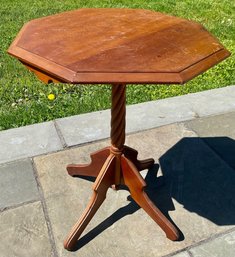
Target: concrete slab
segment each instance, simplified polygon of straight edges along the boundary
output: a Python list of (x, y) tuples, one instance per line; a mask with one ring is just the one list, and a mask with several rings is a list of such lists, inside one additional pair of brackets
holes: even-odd
[[(235, 105), (234, 101), (235, 93), (235, 86), (225, 87), (226, 88), (215, 89), (207, 91), (175, 97), (133, 105), (127, 106), (127, 114), (126, 131), (129, 133), (140, 131), (173, 123), (183, 121), (190, 120), (200, 116), (205, 116), (218, 113), (223, 113), (227, 111), (235, 110)], [(102, 139), (108, 138), (110, 134), (110, 110), (106, 110), (104, 111), (95, 112), (87, 114), (84, 114), (56, 120), (65, 141), (68, 146), (72, 146), (95, 141)]]
[(0, 150), (0, 163), (8, 162), (19, 159), (33, 156), (62, 149), (62, 145), (58, 136), (53, 122), (47, 122), (45, 123), (41, 123), (37, 124), (4, 131), (1, 131), (0, 136), (0, 143), (1, 141)]
[(39, 200), (39, 196), (37, 187), (33, 172), (33, 168), (30, 159), (26, 159), (6, 164), (0, 165), (0, 210), (13, 205), (18, 205), (22, 203), (30, 201)]
[(140, 131), (157, 127), (177, 122), (188, 120), (195, 118), (195, 112), (191, 111), (187, 104), (183, 101), (177, 97), (172, 97), (174, 98), (169, 98), (156, 101), (147, 102), (134, 105), (127, 106), (127, 133)]
[(110, 110), (104, 110), (106, 111), (101, 111), (84, 114), (69, 117), (60, 119), (58, 119), (55, 121), (60, 130), (65, 142), (67, 146), (72, 146), (89, 142), (97, 141), (98, 140), (108, 138), (110, 134)]
[(1, 257), (11, 257), (15, 256), (20, 257), (24, 257), (28, 256), (33, 257), (50, 257), (54, 256), (52, 250), (49, 239), (46, 225), (40, 201), (31, 204), (25, 205), (17, 208), (4, 211), (0, 213), (0, 253)]
[(212, 115), (234, 111), (235, 111), (235, 103), (234, 99), (235, 95), (235, 86), (228, 86), (226, 87), (209, 90), (187, 95), (181, 96), (177, 99), (183, 101), (190, 106), (190, 110), (194, 112), (200, 117)]
[(232, 112), (221, 115), (206, 117), (184, 123), (188, 128), (194, 130), (210, 147), (234, 169), (235, 169), (235, 157), (234, 159), (235, 153), (235, 112)]
[[(172, 123), (182, 121), (189, 120), (195, 118), (195, 112), (191, 111), (187, 103), (176, 97), (167, 99), (149, 102), (127, 106), (126, 117), (126, 132), (130, 133), (148, 129)], [(56, 121), (61, 131), (67, 145), (70, 146), (96, 141), (102, 139), (109, 138), (110, 134), (110, 124), (111, 114), (110, 110), (102, 111), (79, 115), (61, 119), (57, 119)]]
[(234, 257), (235, 253), (235, 233), (234, 231), (229, 233), (209, 241), (209, 242), (204, 243), (189, 250), (191, 253), (193, 257)]
[[(146, 213), (133, 202), (126, 200), (130, 193), (125, 190), (116, 191), (108, 190), (107, 198), (85, 231), (78, 243), (79, 250), (75, 252), (69, 252), (63, 249), (63, 240), (73, 225), (83, 212), (91, 196), (91, 188), (92, 184), (89, 180), (69, 177), (66, 173), (65, 168), (68, 163), (79, 163), (88, 161), (89, 153), (107, 145), (107, 142), (101, 142), (48, 155), (34, 158), (35, 165), (37, 169), (44, 194), (59, 256), (133, 256), (162, 256), (173, 253), (218, 233), (223, 232), (235, 225), (234, 215), (235, 205), (231, 204), (234, 191), (228, 183), (228, 177), (231, 181), (232, 170), (221, 160), (193, 133), (180, 124), (175, 124), (127, 136), (126, 144), (139, 150), (140, 158), (154, 157), (157, 163), (159, 159), (161, 167), (158, 176), (162, 173), (165, 179), (165, 185), (158, 188), (157, 184), (160, 178), (156, 179), (157, 164), (147, 172), (146, 179), (148, 186), (146, 190), (150, 197), (163, 212), (171, 218), (184, 234), (185, 239), (179, 242), (170, 242), (161, 230)], [(218, 190), (218, 179), (223, 185), (222, 189)], [(229, 174), (225, 179), (224, 183), (222, 173)]]

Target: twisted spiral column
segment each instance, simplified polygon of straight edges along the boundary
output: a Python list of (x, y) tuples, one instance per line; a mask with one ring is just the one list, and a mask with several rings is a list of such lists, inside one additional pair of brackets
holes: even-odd
[(122, 151), (125, 141), (125, 130), (126, 102), (126, 85), (124, 84), (115, 84), (117, 85), (112, 85), (112, 97), (111, 118), (111, 145), (113, 146), (110, 148), (114, 151)]

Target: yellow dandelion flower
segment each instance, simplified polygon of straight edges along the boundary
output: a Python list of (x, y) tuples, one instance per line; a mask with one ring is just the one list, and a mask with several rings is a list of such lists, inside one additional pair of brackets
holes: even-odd
[(55, 99), (55, 95), (53, 94), (49, 94), (48, 97), (49, 100), (53, 101)]

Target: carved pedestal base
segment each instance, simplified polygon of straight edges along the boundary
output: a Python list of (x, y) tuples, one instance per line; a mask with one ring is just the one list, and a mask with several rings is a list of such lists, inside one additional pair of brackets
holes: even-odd
[(141, 161), (137, 160), (137, 156), (138, 152), (130, 147), (124, 146), (122, 151), (114, 151), (112, 147), (108, 147), (91, 154), (91, 163), (88, 165), (68, 165), (67, 167), (68, 173), (72, 176), (88, 176), (97, 177), (93, 185), (93, 194), (89, 203), (82, 216), (74, 226), (64, 243), (64, 247), (69, 250), (72, 250), (76, 245), (78, 239), (98, 209), (106, 198), (106, 193), (109, 187), (114, 186), (117, 190), (120, 185), (126, 185), (129, 189), (132, 197), (140, 207), (142, 207), (146, 212), (163, 230), (168, 238), (172, 240), (177, 240), (179, 236), (178, 231), (175, 227), (161, 212), (152, 202), (144, 191), (146, 183), (138, 171), (149, 168), (154, 164), (154, 159), (149, 159)]

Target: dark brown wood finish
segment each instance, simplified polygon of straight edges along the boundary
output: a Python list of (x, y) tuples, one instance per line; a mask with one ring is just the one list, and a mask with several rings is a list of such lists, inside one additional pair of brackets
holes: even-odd
[(198, 23), (147, 10), (125, 9), (80, 9), (34, 20), (26, 24), (10, 47), (8, 53), (19, 59), (28, 69), (32, 71), (44, 82), (85, 83), (112, 83), (111, 136), (111, 146), (91, 154), (91, 163), (86, 165), (72, 164), (67, 166), (68, 173), (72, 176), (90, 176), (96, 178), (93, 188), (93, 194), (89, 203), (82, 216), (74, 226), (64, 242), (64, 247), (69, 250), (74, 249), (77, 241), (89, 222), (105, 199), (107, 190), (111, 186), (118, 190), (120, 185), (126, 185), (129, 189), (132, 197), (161, 228), (169, 239), (176, 240), (180, 237), (176, 228), (161, 212), (148, 197), (144, 190), (146, 184), (139, 171), (150, 168), (154, 163), (153, 159), (137, 160), (138, 151), (125, 145), (125, 123), (126, 105), (125, 96), (127, 83), (184, 83), (226, 58), (230, 53), (210, 34)]
[(19, 59), (38, 75), (40, 79), (46, 82), (50, 80), (55, 81), (75, 83), (184, 83), (229, 56), (229, 52), (210, 34), (199, 24), (191, 21), (148, 10), (130, 9), (79, 9), (79, 10), (67, 12), (38, 19), (29, 22), (23, 27), (18, 36), (10, 47), (8, 53)]

